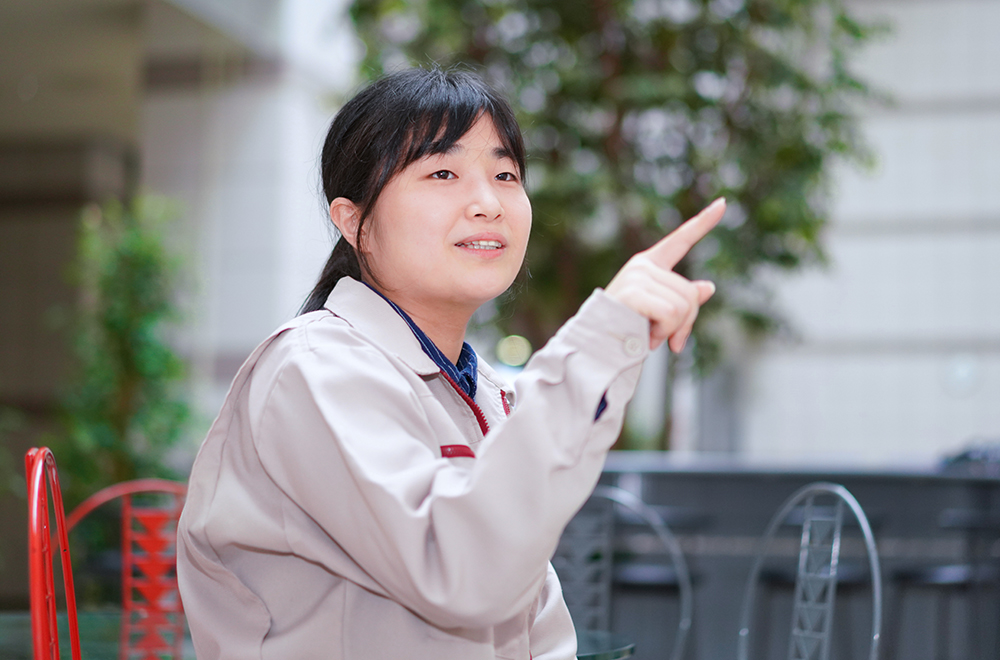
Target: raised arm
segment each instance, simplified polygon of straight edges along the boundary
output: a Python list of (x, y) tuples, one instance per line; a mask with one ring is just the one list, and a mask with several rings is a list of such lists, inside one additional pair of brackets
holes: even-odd
[[(252, 409), (260, 412), (251, 427), (260, 462), (271, 478), (307, 517), (310, 531), (288, 536), (293, 551), (401, 604), (442, 628), (495, 626), (522, 611), (537, 599), (546, 575), (546, 566), (564, 526), (587, 498), (600, 475), (606, 453), (617, 437), (650, 341), (689, 332), (699, 301), (711, 293), (704, 284), (688, 282), (668, 269), (717, 222), (722, 210), (716, 205), (628, 263), (605, 292), (596, 292), (529, 363), (517, 383), (518, 406), (504, 423), (494, 429), (475, 459), (441, 459), (439, 447), (454, 430), (428, 416), (430, 393), (416, 376), (339, 319), (317, 322), (299, 342), (283, 342), (280, 348), (251, 391)], [(597, 421), (592, 414), (604, 397), (608, 408)], [(358, 566), (342, 562), (340, 547)]]

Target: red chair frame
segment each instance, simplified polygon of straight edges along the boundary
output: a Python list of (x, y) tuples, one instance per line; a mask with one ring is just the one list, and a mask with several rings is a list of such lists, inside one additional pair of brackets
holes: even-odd
[[(169, 528), (178, 520), (186, 493), (186, 484), (160, 479), (139, 479), (112, 485), (93, 494), (73, 510), (66, 521), (69, 531), (86, 516), (100, 506), (118, 498), (122, 498), (122, 618), (119, 660), (130, 660), (137, 656), (143, 660), (159, 660), (166, 654), (180, 659), (184, 631), (183, 610), (177, 586), (176, 574), (171, 571), (176, 566), (175, 531)], [(172, 505), (165, 507), (133, 507), (132, 495), (146, 493), (162, 493), (175, 496)]]
[(78, 620), (68, 541), (68, 529), (54, 456), (47, 447), (29, 449), (25, 457), (29, 517), (28, 521), (29, 541), (29, 575), (31, 622), (34, 660), (59, 660), (60, 656), (56, 611), (51, 532), (46, 477), (52, 496), (61, 559), (69, 626), (72, 660), (81, 660)]

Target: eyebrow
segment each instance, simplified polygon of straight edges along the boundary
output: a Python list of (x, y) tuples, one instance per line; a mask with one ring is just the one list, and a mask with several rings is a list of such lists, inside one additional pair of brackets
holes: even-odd
[(510, 150), (505, 147), (496, 147), (492, 152), (495, 158), (499, 160), (504, 159), (508, 159), (516, 163), (516, 159)]

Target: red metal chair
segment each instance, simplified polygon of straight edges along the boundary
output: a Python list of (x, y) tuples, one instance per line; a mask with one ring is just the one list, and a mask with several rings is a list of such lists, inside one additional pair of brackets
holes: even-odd
[[(67, 529), (71, 529), (93, 510), (121, 497), (122, 588), (123, 594), (119, 660), (162, 660), (166, 658), (180, 659), (184, 633), (183, 610), (177, 585), (176, 570), (176, 527), (183, 505), (186, 489), (185, 484), (159, 479), (139, 479), (109, 486), (92, 495), (73, 510), (67, 519)], [(164, 502), (136, 504), (133, 495), (162, 494)]]
[[(158, 479), (143, 479), (120, 483), (101, 490), (84, 501), (66, 518), (53, 454), (47, 447), (30, 449), (25, 456), (29, 507), (29, 574), (34, 660), (60, 660), (52, 550), (46, 477), (52, 494), (65, 590), (72, 660), (81, 660), (78, 619), (67, 533), (87, 515), (100, 506), (118, 498), (122, 498), (122, 567), (123, 607), (119, 651), (119, 660), (158, 660), (181, 657), (184, 628), (183, 611), (176, 582), (176, 528), (186, 492), (185, 484)], [(167, 495), (166, 505), (135, 505), (133, 495), (150, 493)]]
[(29, 511), (29, 574), (33, 656), (34, 660), (60, 660), (53, 567), (52, 544), (46, 477), (52, 494), (58, 540), (62, 565), (72, 658), (77, 660), (81, 659), (78, 623), (65, 515), (54, 456), (47, 447), (29, 449), (25, 457)]

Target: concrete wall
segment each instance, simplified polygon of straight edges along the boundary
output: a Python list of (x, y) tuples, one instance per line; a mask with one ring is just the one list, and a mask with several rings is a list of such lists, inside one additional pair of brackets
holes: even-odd
[[(53, 322), (53, 309), (69, 310), (76, 296), (65, 275), (75, 252), (77, 222), (83, 205), (135, 191), (167, 195), (177, 202), (179, 214), (169, 240), (186, 261), (183, 307), (188, 320), (172, 339), (181, 353), (192, 360), (194, 402), (203, 422), (175, 457), (179, 467), (187, 466), (239, 363), (271, 330), (296, 312), (329, 249), (314, 167), (332, 105), (326, 101), (334, 83), (350, 70), (352, 60), (342, 53), (353, 42), (340, 36), (342, 3), (295, 0), (262, 0), (253, 7), (269, 17), (266, 25), (249, 20), (243, 5), (196, 0), (174, 3), (157, 0), (14, 0), (0, 4), (0, 406), (15, 406), (28, 413), (22, 431), (0, 438), (15, 475), (26, 447), (44, 440), (70, 360), (64, 335)], [(24, 607), (27, 601), (24, 501), (8, 493), (5, 482), (0, 485), (0, 528), (23, 531), (0, 537), (0, 607)], [(256, 25), (260, 40), (245, 33)]]
[[(76, 248), (76, 229), (81, 209), (86, 203), (125, 193), (133, 170), (141, 79), (141, 15), (135, 2), (108, 0), (96, 4), (12, 2), (0, 5), (0, 407), (17, 406), (21, 412), (21, 429), (0, 439), (4, 462), (15, 475), (22, 474), (22, 458), (27, 447), (44, 440), (44, 431), (51, 430), (51, 415), (70, 363), (65, 324), (58, 321), (75, 302), (75, 292), (66, 275)], [(16, 479), (0, 486), (0, 582), (0, 607), (27, 606), (26, 509)]]
[(331, 245), (319, 195), (316, 165), (329, 110), (318, 103), (314, 92), (290, 73), (278, 71), (216, 87), (151, 91), (143, 104), (143, 188), (181, 202), (182, 217), (177, 229), (186, 245), (187, 271), (193, 275), (182, 350), (192, 357), (199, 406), (204, 416), (214, 416), (236, 368), (273, 329), (294, 315), (314, 283)]
[[(349, 84), (352, 74), (349, 38), (335, 39), (334, 50), (308, 49), (310, 31), (298, 23), (298, 2), (275, 3), (276, 15), (265, 36), (276, 51), (238, 51), (210, 34), (193, 45), (191, 35), (204, 28), (195, 17), (165, 5), (150, 15), (147, 26), (152, 54), (164, 75), (147, 86), (141, 108), (141, 187), (145, 192), (165, 195), (179, 203), (181, 212), (175, 237), (190, 276), (185, 308), (186, 324), (178, 340), (182, 352), (192, 359), (194, 400), (203, 428), (192, 435), (188, 461), (208, 424), (217, 413), (230, 382), (240, 364), (273, 329), (294, 316), (313, 285), (332, 245), (319, 182), (318, 162), (325, 131), (336, 108), (334, 91)], [(300, 38), (293, 49), (272, 43), (298, 30)], [(313, 3), (313, 18), (339, 8), (339, 2), (323, 8)], [(338, 36), (327, 24), (326, 38)]]

